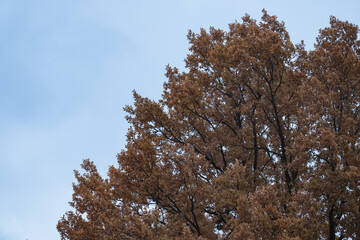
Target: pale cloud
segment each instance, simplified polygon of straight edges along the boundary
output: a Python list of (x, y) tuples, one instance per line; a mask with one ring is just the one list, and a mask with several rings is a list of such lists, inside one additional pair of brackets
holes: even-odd
[[(0, 210), (1, 214), (0, 225), (0, 232), (10, 239), (23, 239), (27, 237), (31, 239), (54, 239), (57, 235), (55, 230), (56, 222), (68, 207), (67, 203), (71, 198), (71, 182), (74, 181), (72, 169), (78, 169), (82, 159), (91, 157), (99, 166), (101, 173), (105, 176), (107, 167), (116, 162), (115, 153), (124, 146), (120, 136), (125, 134), (125, 128), (113, 127), (123, 118), (122, 114), (109, 116), (105, 111), (98, 110), (96, 115), (92, 112), (87, 112), (75, 115), (56, 125), (38, 126), (29, 126), (16, 130), (11, 131), (11, 135), (0, 147), (0, 158), (8, 160), (1, 163), (1, 183), (0, 191), (5, 193), (0, 200)], [(103, 119), (111, 116), (112, 119)]]

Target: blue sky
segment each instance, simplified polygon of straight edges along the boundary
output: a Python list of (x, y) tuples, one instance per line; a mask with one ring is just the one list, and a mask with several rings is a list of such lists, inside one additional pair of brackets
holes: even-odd
[(294, 43), (304, 40), (311, 49), (319, 29), (328, 25), (330, 15), (360, 25), (360, 4), (357, 0), (329, 1), (308, 1), (280, 0), (266, 1), (218, 0), (149, 1), (101, 0), (31, 0), (0, 0), (0, 240), (37, 240), (60, 239), (55, 227), (58, 220), (66, 210), (70, 210), (67, 202), (71, 200), (73, 176), (73, 169), (79, 169), (83, 158), (91, 158), (104, 175), (109, 165), (116, 164), (116, 155), (123, 147), (128, 126), (124, 118), (123, 106), (132, 102), (132, 88), (141, 94), (157, 100), (161, 94), (166, 64), (182, 69), (189, 45), (186, 38), (188, 29), (198, 32), (201, 27), (207, 28), (211, 26), (226, 29), (228, 24), (240, 19), (246, 12), (256, 19), (260, 19), (262, 7), (284, 21)]

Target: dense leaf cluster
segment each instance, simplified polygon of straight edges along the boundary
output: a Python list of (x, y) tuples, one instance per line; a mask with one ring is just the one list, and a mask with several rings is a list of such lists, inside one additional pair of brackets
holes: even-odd
[(257, 22), (246, 15), (241, 23), (230, 24), (228, 31), (212, 28), (208, 31), (202, 30), (197, 34), (189, 32), (190, 52), (186, 59), (186, 73), (175, 68), (167, 67), (167, 79), (161, 100), (153, 101), (134, 92), (134, 104), (125, 108), (131, 126), (127, 135), (127, 146), (118, 156), (118, 166), (109, 168), (108, 177), (104, 179), (98, 173), (93, 163), (86, 159), (83, 164), (84, 174), (76, 173), (77, 180), (71, 204), (74, 210), (66, 213), (59, 222), (57, 227), (63, 239), (291, 239), (360, 239), (360, 42), (358, 38), (358, 26), (330, 17), (330, 26), (320, 31), (313, 50), (306, 51), (303, 44), (293, 45), (283, 23), (264, 11), (262, 21)]

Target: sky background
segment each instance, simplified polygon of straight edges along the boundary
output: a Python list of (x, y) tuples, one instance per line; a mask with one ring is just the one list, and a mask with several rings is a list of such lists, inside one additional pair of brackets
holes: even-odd
[(215, 27), (227, 30), (228, 24), (238, 20), (246, 13), (259, 20), (262, 8), (284, 21), (294, 44), (304, 40), (308, 49), (312, 48), (319, 29), (328, 26), (330, 15), (360, 25), (360, 0), (316, 1), (274, 0), (270, 1), (190, 0), (175, 1), (75, 0), (0, 0), (0, 240), (41, 240), (60, 239), (56, 229), (56, 223), (69, 208), (68, 204), (72, 195), (73, 169), (79, 169), (83, 159), (91, 158), (104, 176), (109, 165), (116, 164), (116, 154), (123, 149), (128, 126), (122, 107), (132, 103), (132, 90), (136, 89), (141, 95), (157, 100), (161, 94), (166, 64), (182, 69), (189, 45), (186, 36), (189, 28), (198, 33), (201, 28)]

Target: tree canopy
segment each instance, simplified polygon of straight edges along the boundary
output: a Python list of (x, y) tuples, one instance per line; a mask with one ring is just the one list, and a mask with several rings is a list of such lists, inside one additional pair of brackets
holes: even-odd
[(128, 131), (126, 148), (117, 155), (118, 165), (109, 167), (107, 178), (101, 177), (92, 161), (86, 159), (82, 165), (85, 173), (75, 172), (77, 183), (73, 184), (73, 198), (70, 204), (73, 210), (66, 213), (59, 221), (57, 227), (62, 239), (76, 240), (93, 239), (285, 239), (360, 239), (360, 44), (357, 25), (331, 17), (330, 26), (320, 30), (313, 49), (307, 51), (303, 43), (293, 45), (283, 23), (263, 10), (262, 19), (259, 23), (246, 14), (240, 22), (230, 23), (228, 31), (212, 28), (195, 33), (189, 30), (188, 39), (190, 44), (189, 53), (185, 60), (186, 72), (180, 72), (177, 68), (167, 67), (163, 94), (159, 101), (153, 101), (134, 92), (134, 105), (125, 107), (131, 127)]

